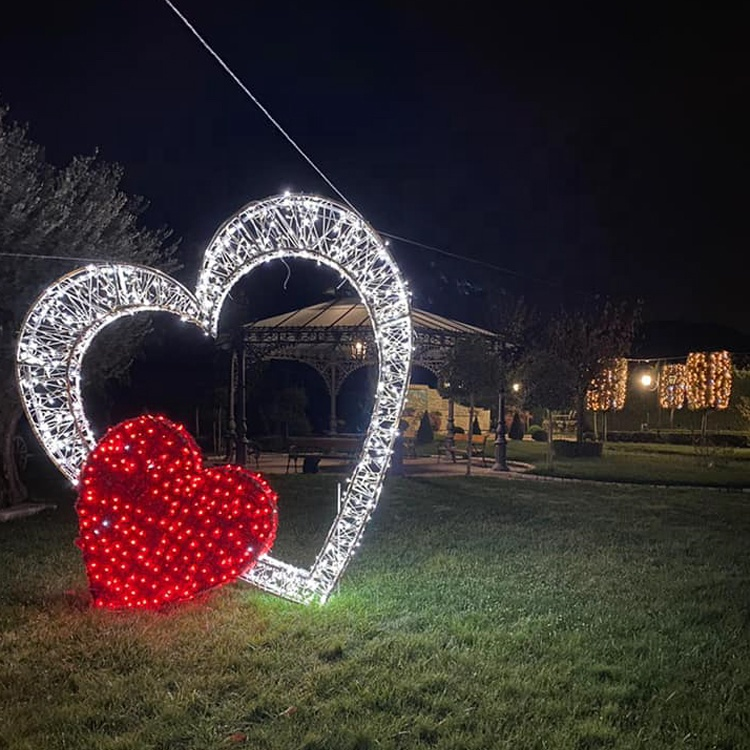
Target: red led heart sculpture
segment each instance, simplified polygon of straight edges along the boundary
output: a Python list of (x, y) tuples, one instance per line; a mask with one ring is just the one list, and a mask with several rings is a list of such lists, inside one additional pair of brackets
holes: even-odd
[(75, 543), (82, 551), (94, 604), (99, 607), (156, 609), (170, 603), (191, 599), (201, 592), (228, 583), (249, 570), (273, 545), (277, 527), (276, 495), (264, 479), (237, 466), (204, 468), (200, 449), (184, 427), (160, 416), (146, 415), (120, 423), (108, 431), (88, 457), (81, 472), (79, 496), (76, 505), (79, 521), (79, 536)]

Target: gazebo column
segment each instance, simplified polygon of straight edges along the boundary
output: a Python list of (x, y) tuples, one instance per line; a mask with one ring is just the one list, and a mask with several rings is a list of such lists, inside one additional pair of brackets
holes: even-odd
[(228, 463), (233, 463), (236, 455), (236, 417), (235, 408), (237, 360), (236, 350), (232, 350), (230, 358), (230, 365), (228, 403), (228, 425), (226, 449), (225, 461)]
[(337, 387), (337, 379), (336, 366), (332, 363), (329, 368), (329, 376), (328, 381), (330, 401), (329, 431), (333, 434), (337, 434), (337, 416), (336, 405), (338, 388)]
[(247, 354), (244, 346), (238, 351), (235, 347), (232, 351), (230, 361), (227, 449), (225, 459), (229, 463), (235, 463), (242, 466), (246, 464), (248, 443), (247, 432), (247, 377), (246, 373), (247, 361)]
[(239, 371), (240, 378), (239, 429), (239, 433), (237, 443), (237, 464), (241, 466), (245, 466), (247, 459), (248, 440), (247, 435), (247, 355), (245, 347), (242, 346), (240, 358)]

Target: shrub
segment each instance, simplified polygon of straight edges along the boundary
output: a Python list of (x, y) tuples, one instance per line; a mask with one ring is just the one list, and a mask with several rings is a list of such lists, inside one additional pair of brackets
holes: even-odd
[(478, 419), (475, 415), (472, 427), (472, 433), (476, 435), (481, 435), (482, 433), (478, 420)]
[(509, 438), (516, 440), (522, 440), (524, 436), (524, 430), (522, 421), (518, 412), (516, 412), (513, 417), (509, 431)]
[(417, 444), (427, 444), (433, 442), (434, 438), (433, 430), (428, 412), (426, 410), (422, 416), (416, 436), (416, 440)]
[(602, 451), (603, 443), (599, 442), (584, 442), (580, 443), (569, 440), (553, 440), (553, 449), (556, 456), (569, 458), (582, 457), (601, 457)]
[[(679, 445), (695, 445), (701, 440), (698, 432), (674, 432), (658, 430), (651, 430), (647, 431), (607, 431), (607, 442), (655, 443)], [(750, 443), (747, 435), (740, 433), (714, 433), (708, 432), (707, 439), (708, 443), (717, 447), (736, 448), (749, 447)], [(584, 439), (593, 439), (593, 433), (584, 433)]]
[(532, 427), (536, 427), (536, 430), (531, 430), (530, 428), (530, 433), (533, 440), (541, 442), (546, 442), (548, 439), (548, 433), (544, 429), (537, 425), (532, 425)]

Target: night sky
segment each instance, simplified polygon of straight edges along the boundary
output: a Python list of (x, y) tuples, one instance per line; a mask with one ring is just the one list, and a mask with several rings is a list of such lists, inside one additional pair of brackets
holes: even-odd
[[(584, 10), (570, 4), (357, 2), (321, 3), (174, 0), (176, 4), (253, 93), (375, 228), (511, 271), (494, 270), (396, 241), (392, 251), (413, 285), (415, 305), (440, 313), (471, 317), (477, 301), (505, 290), (540, 305), (589, 298), (596, 294), (644, 298), (646, 320), (680, 320), (727, 325), (749, 335), (746, 201), (748, 69), (740, 10), (668, 4), (591, 4)], [(185, 280), (191, 283), (204, 246), (220, 223), (243, 204), (289, 189), (337, 197), (200, 45), (163, 0), (45, 3), (30, 0), (5, 8), (0, 26), (0, 100), (11, 107), (11, 119), (29, 123), (31, 137), (46, 147), (49, 160), (59, 164), (98, 148), (102, 158), (124, 164), (127, 190), (150, 198), (149, 223), (168, 223), (182, 239)]]

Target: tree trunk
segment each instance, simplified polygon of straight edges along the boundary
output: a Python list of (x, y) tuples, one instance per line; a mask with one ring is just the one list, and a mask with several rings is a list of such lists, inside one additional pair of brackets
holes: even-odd
[(583, 443), (584, 422), (585, 412), (584, 414), (585, 404), (585, 392), (583, 392), (578, 395), (577, 399), (576, 426), (576, 439), (577, 443)]
[(554, 455), (553, 448), (553, 417), (552, 410), (548, 409), (546, 411), (548, 424), (547, 439), (547, 451), (546, 458), (547, 468), (552, 468)]
[(473, 438), (474, 404), (474, 395), (472, 391), (470, 395), (469, 422), (469, 428), (467, 434), (467, 461), (466, 476), (470, 476), (471, 473)]
[(0, 507), (6, 507), (22, 503), (28, 498), (28, 492), (21, 478), (18, 468), (14, 441), (22, 414), (22, 409), (17, 397), (8, 398), (0, 409), (0, 434), (2, 438), (2, 456), (0, 460)]

